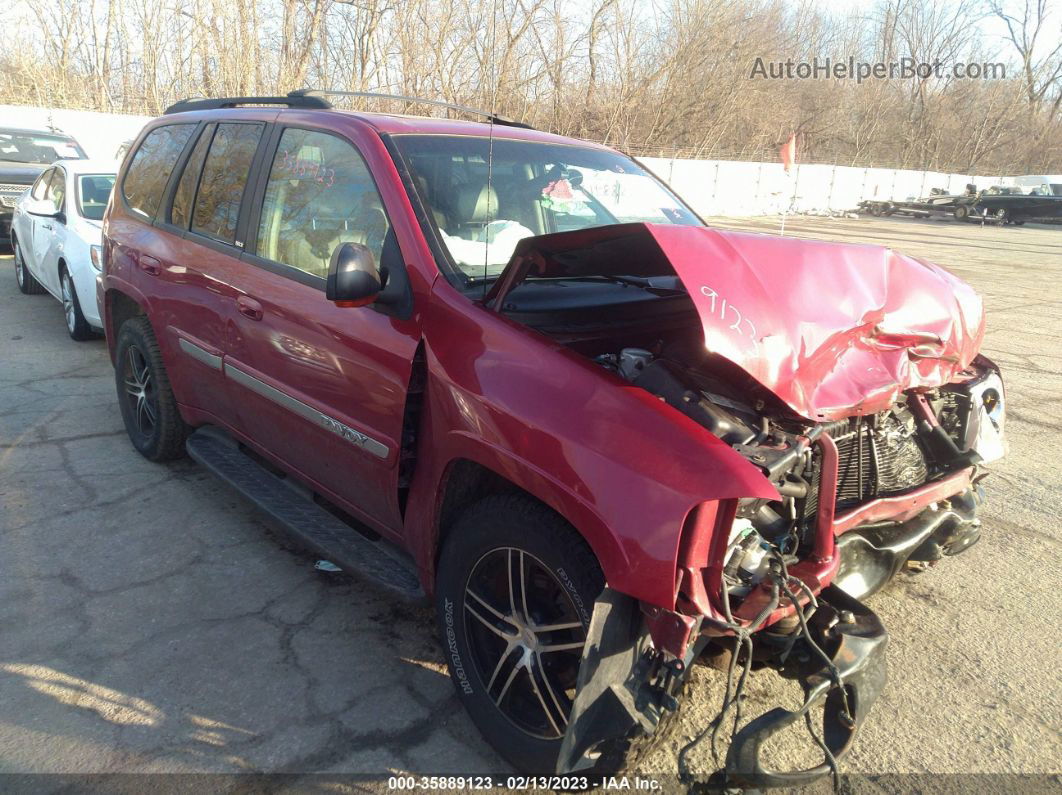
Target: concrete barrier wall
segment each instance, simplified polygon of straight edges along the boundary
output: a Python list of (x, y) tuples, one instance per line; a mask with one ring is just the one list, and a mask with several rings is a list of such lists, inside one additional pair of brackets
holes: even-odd
[(799, 164), (787, 175), (781, 163), (768, 163), (650, 158), (638, 159), (664, 180), (701, 215), (753, 215), (781, 213), (785, 209), (795, 212), (841, 212), (854, 209), (865, 199), (908, 200), (926, 196), (935, 188), (951, 194), (961, 194), (971, 182), (980, 190), (996, 185), (1019, 186), (1024, 192), (1043, 183), (1062, 184), (1062, 175), (989, 176), (878, 168), (862, 168), (815, 164)]
[(638, 158), (650, 169), (665, 180), (701, 215), (751, 215), (781, 213), (785, 208), (797, 212), (854, 210), (863, 199), (904, 200), (926, 196), (935, 187), (951, 193), (961, 193), (969, 182), (981, 188), (1002, 184), (1013, 185), (1016, 178), (1007, 178), (896, 169), (862, 168), (816, 164), (799, 164), (787, 175), (780, 163), (768, 163), (647, 158)]

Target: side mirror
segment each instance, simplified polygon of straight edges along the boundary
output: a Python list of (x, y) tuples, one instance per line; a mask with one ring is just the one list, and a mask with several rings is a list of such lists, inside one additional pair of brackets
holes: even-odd
[(37, 216), (56, 218), (61, 215), (61, 211), (56, 207), (54, 203), (45, 199), (31, 199), (27, 200), (25, 207), (27, 213)]
[(372, 253), (366, 246), (356, 243), (342, 243), (334, 250), (330, 262), (326, 285), (326, 298), (341, 307), (358, 307), (374, 303), (383, 287), (380, 273)]

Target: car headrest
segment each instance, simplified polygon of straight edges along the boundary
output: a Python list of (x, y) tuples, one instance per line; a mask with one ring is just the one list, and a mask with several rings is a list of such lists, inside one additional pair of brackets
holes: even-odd
[(486, 185), (468, 185), (458, 188), (456, 196), (456, 210), (458, 218), (462, 223), (485, 223), (497, 218), (498, 202), (496, 191)]

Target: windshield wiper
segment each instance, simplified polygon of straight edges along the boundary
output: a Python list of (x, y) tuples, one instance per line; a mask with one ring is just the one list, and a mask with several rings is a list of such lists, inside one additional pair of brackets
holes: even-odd
[(676, 278), (671, 276), (653, 277), (638, 277), (625, 275), (605, 274), (597, 274), (584, 277), (610, 281), (615, 283), (638, 287), (658, 295), (666, 296), (687, 294), (685, 288), (660, 284), (659, 280), (666, 280), (671, 283)]

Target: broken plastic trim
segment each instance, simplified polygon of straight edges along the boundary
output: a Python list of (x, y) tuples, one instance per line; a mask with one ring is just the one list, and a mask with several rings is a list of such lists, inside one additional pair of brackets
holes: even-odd
[(850, 748), (859, 729), (886, 682), (885, 653), (887, 634), (880, 620), (870, 609), (835, 586), (829, 586), (818, 596), (819, 607), (808, 623), (814, 640), (829, 656), (843, 683), (843, 691), (837, 684), (832, 671), (817, 655), (807, 655), (808, 661), (800, 664), (792, 654), (780, 671), (783, 676), (799, 680), (805, 692), (805, 703), (797, 712), (776, 707), (747, 724), (733, 739), (728, 753), (725, 772), (727, 784), (758, 788), (803, 786), (829, 774), (833, 768), (825, 756), (822, 764), (805, 770), (785, 772), (772, 770), (764, 766), (761, 757), (763, 747), (773, 736), (807, 715), (824, 698), (822, 739), (835, 760), (840, 760)]
[(599, 765), (605, 773), (610, 767), (608, 756), (617, 743), (653, 734), (664, 713), (677, 707), (675, 696), (703, 643), (691, 643), (685, 659), (664, 661), (661, 654), (653, 649), (645, 619), (639, 603), (632, 598), (606, 587), (595, 603), (577, 681), (577, 692), (558, 758), (556, 773), (565, 774)]

